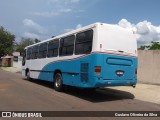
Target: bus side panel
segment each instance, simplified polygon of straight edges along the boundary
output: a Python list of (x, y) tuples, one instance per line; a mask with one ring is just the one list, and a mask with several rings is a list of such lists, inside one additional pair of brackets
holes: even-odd
[[(63, 84), (68, 85), (79, 87), (92, 86), (88, 84), (95, 84), (90, 80), (93, 76), (93, 64), (95, 61), (95, 56), (93, 55), (88, 55), (88, 56), (73, 60), (67, 60), (59, 62), (54, 62), (49, 64), (44, 67), (42, 71), (49, 71), (51, 72), (47, 74), (43, 72), (40, 73), (39, 78), (39, 79), (44, 80), (53, 81), (53, 78), (55, 70), (60, 70), (62, 74), (63, 80)], [(45, 77), (47, 76), (48, 78)]]

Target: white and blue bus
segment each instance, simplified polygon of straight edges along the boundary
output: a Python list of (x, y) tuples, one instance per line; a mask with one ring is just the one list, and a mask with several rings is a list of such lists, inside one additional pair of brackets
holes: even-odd
[(131, 86), (135, 87), (137, 82), (137, 43), (135, 33), (131, 30), (123, 28), (117, 25), (113, 25), (102, 23), (97, 23), (90, 25), (55, 37), (41, 42), (27, 47), (25, 49), (25, 53), (23, 57), (22, 74), (23, 77), (30, 79), (30, 78), (35, 79), (49, 81), (53, 81), (55, 90), (60, 91), (62, 90), (64, 85), (74, 86), (81, 88), (96, 88), (110, 86)]

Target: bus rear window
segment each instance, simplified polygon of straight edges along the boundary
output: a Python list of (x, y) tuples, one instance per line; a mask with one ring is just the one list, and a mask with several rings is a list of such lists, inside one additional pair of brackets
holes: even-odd
[(76, 55), (83, 54), (87, 54), (91, 52), (92, 51), (92, 47), (93, 35), (93, 30), (88, 30), (90, 31), (87, 31), (80, 33), (77, 34), (76, 37), (75, 52)]

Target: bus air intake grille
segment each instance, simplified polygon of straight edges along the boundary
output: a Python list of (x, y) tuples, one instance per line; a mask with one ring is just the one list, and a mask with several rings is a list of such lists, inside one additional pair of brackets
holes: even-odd
[(89, 78), (88, 78), (89, 64), (87, 63), (81, 63), (81, 72), (80, 76), (81, 82), (88, 82)]
[(85, 83), (88, 82), (88, 73), (81, 73), (81, 82)]
[(88, 63), (81, 63), (81, 72), (86, 73), (88, 73), (88, 69), (89, 65)]

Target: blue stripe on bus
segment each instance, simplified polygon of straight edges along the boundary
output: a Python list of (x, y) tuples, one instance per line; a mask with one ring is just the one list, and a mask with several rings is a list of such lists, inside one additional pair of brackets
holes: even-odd
[[(133, 57), (125, 56), (120, 56), (109, 54), (100, 54), (94, 53), (89, 55), (78, 57), (80, 58), (75, 58), (72, 60), (70, 60), (58, 61), (50, 63), (45, 66), (42, 71), (53, 71), (53, 72), (41, 72), (39, 76), (39, 79), (49, 81), (53, 81), (54, 72), (56, 70), (60, 70), (62, 73), (63, 80), (63, 84), (73, 86), (85, 88), (101, 87), (110, 86), (132, 86), (136, 84), (137, 82), (137, 76), (135, 75), (135, 71), (137, 68), (137, 58)], [(100, 75), (97, 76), (94, 72), (94, 67), (97, 66), (101, 66), (102, 71)], [(117, 76), (115, 72), (117, 70), (123, 70), (125, 75), (123, 76)], [(107, 63), (107, 59), (112, 60), (113, 58), (113, 62), (109, 60), (110, 64)], [(82, 69), (87, 69), (87, 71), (83, 71)], [(78, 73), (76, 74), (70, 74), (72, 73)], [(117, 60), (120, 59), (120, 61)]]

